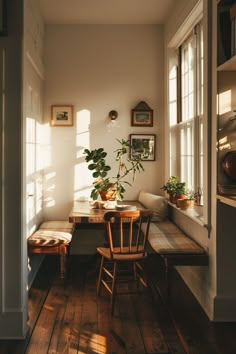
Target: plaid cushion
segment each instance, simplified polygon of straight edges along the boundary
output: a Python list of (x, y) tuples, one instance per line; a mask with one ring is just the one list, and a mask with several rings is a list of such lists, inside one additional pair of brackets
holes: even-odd
[(168, 221), (158, 223), (151, 223), (150, 227), (149, 236), (149, 242), (151, 246), (157, 253), (164, 254), (198, 254), (205, 253), (205, 250), (195, 241), (185, 234), (174, 224)]

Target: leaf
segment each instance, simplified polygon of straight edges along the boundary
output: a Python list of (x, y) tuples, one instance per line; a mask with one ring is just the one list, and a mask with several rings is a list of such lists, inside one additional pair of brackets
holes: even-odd
[(104, 171), (100, 173), (101, 177), (103, 178), (107, 176), (107, 172)]
[(95, 171), (92, 175), (94, 178), (98, 178), (100, 176), (100, 172), (99, 171)]
[(91, 192), (90, 197), (94, 200), (96, 200), (98, 198), (98, 194), (99, 194), (97, 190), (93, 189)]
[(97, 164), (96, 164), (92, 163), (94, 164), (89, 164), (88, 167), (89, 170), (94, 170), (96, 168)]

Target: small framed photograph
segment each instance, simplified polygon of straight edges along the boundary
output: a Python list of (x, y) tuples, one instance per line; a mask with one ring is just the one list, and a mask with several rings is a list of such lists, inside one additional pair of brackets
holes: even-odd
[(131, 125), (134, 126), (138, 126), (143, 127), (148, 126), (146, 127), (153, 126), (153, 110), (143, 111), (139, 111), (134, 109), (133, 111), (132, 109), (132, 114)]
[(73, 106), (71, 105), (52, 105), (51, 108), (51, 126), (64, 126), (62, 127), (69, 126), (73, 126)]
[(142, 159), (142, 161), (154, 161), (155, 159), (156, 145), (156, 135), (154, 134), (130, 134), (130, 139), (131, 149), (130, 154), (131, 158), (135, 160), (136, 155), (141, 155)]

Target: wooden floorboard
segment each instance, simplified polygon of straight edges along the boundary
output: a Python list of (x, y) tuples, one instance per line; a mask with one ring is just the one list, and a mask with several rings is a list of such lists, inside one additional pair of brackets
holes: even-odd
[(114, 315), (111, 315), (110, 306), (110, 295), (102, 288), (101, 295), (97, 298), (96, 289), (96, 282), (98, 270), (98, 257), (83, 258), (79, 256), (72, 256), (70, 259), (69, 270), (66, 282), (62, 281), (59, 276), (58, 261), (55, 257), (47, 257), (40, 270), (29, 292), (29, 330), (27, 336), (24, 340), (0, 340), (0, 354), (46, 354), (63, 353), (76, 354), (80, 353), (101, 354), (236, 354), (236, 324), (213, 324), (201, 315), (198, 304), (188, 300), (187, 290), (180, 290), (181, 284), (171, 278), (173, 284), (171, 300), (173, 304), (167, 304), (160, 295), (158, 280), (161, 267), (155, 268), (159, 270), (149, 275), (152, 283), (150, 291), (142, 287), (138, 295), (134, 284), (130, 283), (126, 290), (129, 290), (130, 294), (117, 296)]
[(114, 316), (111, 316), (111, 312), (109, 311), (110, 303), (110, 298), (102, 293), (98, 300), (98, 323), (99, 333), (104, 342), (104, 346), (105, 346), (108, 353), (112, 353), (126, 354), (126, 346), (123, 335), (123, 329), (121, 320), (118, 315), (118, 310), (119, 309), (115, 308)]
[[(143, 293), (143, 295), (135, 294), (132, 297), (135, 308), (136, 318), (138, 324), (140, 329), (146, 351), (148, 353), (158, 353), (165, 354), (169, 352), (168, 348), (161, 330), (161, 325), (158, 320), (156, 314), (158, 312), (158, 308), (154, 302), (151, 295)], [(145, 306), (142, 304), (145, 303)]]

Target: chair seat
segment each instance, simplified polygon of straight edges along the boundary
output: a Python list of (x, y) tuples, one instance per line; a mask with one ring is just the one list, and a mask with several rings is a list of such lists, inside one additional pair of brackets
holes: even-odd
[(63, 244), (69, 244), (71, 241), (72, 236), (69, 232), (65, 232), (50, 230), (44, 230), (38, 229), (33, 235), (28, 238), (28, 243), (30, 247), (54, 247)]
[[(116, 248), (115, 246), (113, 256), (112, 258), (110, 250), (109, 248), (102, 247), (98, 247), (100, 248), (97, 248), (98, 253), (107, 259), (120, 260), (124, 261), (127, 260), (133, 261), (143, 259), (147, 256), (147, 252), (143, 253), (141, 249), (140, 253), (133, 253), (128, 253), (128, 247), (123, 249), (124, 254), (120, 254), (120, 248), (118, 247)], [(136, 247), (132, 247), (131, 250), (134, 252), (136, 251)]]

